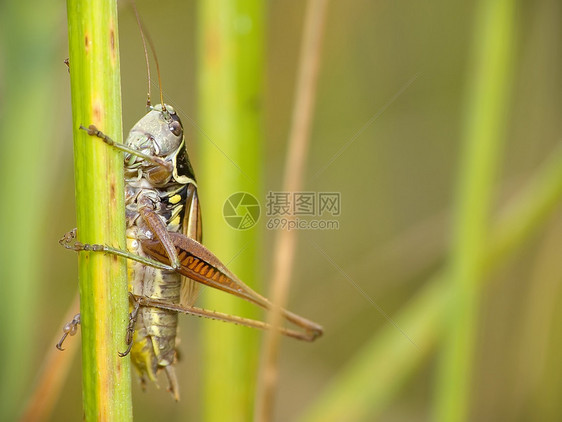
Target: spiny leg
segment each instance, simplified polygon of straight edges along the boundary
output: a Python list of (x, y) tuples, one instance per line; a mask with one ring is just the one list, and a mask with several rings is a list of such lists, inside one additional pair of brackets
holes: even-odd
[[(193, 306), (171, 303), (164, 301), (135, 295), (136, 301), (142, 306), (147, 306), (186, 314), (235, 324), (262, 330), (269, 330), (274, 327), (265, 322), (227, 314), (220, 312), (205, 309)], [(287, 328), (282, 327), (278, 327), (279, 332), (284, 335), (301, 340), (308, 341), (313, 341), (322, 334), (321, 331), (306, 331), (302, 332)]]
[(127, 327), (126, 342), (128, 346), (126, 351), (118, 353), (120, 357), (124, 357), (128, 355), (131, 350), (133, 343), (133, 339), (135, 328), (136, 321), (138, 317), (138, 313), (140, 308), (140, 303), (133, 294), (129, 293), (130, 298), (134, 301), (134, 306), (132, 311), (129, 315), (129, 322)]
[[(137, 261), (149, 266), (172, 271), (173, 268), (159, 262), (133, 254), (127, 251), (124, 251), (104, 245), (92, 244), (84, 244), (78, 241), (74, 242), (76, 238), (77, 229), (76, 228), (66, 233), (59, 241), (60, 244), (67, 249), (79, 252), (80, 251), (103, 252), (112, 254)], [(130, 293), (129, 294), (134, 303), (133, 311), (129, 315), (129, 321), (126, 333), (126, 340), (127, 348), (125, 352), (119, 352), (119, 356), (124, 357), (129, 354), (133, 344), (133, 338), (135, 329), (135, 325), (140, 307), (140, 303), (135, 296)], [(62, 343), (69, 334), (74, 335), (76, 331), (76, 327), (80, 322), (80, 314), (77, 314), (71, 323), (67, 324), (64, 328), (64, 334), (57, 346), (58, 350), (62, 350)]]
[(81, 251), (102, 252), (118, 256), (138, 262), (154, 268), (171, 271), (175, 271), (173, 267), (152, 259), (143, 257), (135, 254), (106, 245), (96, 244), (85, 244), (79, 241), (75, 241), (77, 229), (76, 228), (66, 233), (59, 241), (59, 244), (67, 249), (79, 252)]
[(77, 331), (80, 324), (80, 313), (79, 313), (74, 316), (72, 320), (64, 326), (63, 331), (63, 335), (60, 340), (57, 344), (56, 346), (58, 350), (63, 351), (62, 345), (68, 335), (73, 336), (75, 335)]
[(163, 224), (155, 212), (145, 210), (142, 215), (151, 229), (157, 236), (167, 253), (172, 265), (163, 264), (158, 261), (149, 258), (145, 258), (107, 245), (95, 244), (85, 244), (79, 241), (75, 241), (77, 233), (77, 229), (75, 228), (68, 232), (59, 240), (59, 244), (67, 249), (79, 252), (81, 251), (104, 252), (119, 256), (139, 262), (154, 268), (172, 271), (179, 269), (180, 265), (179, 259), (174, 245), (170, 238), (169, 233), (165, 230), (165, 226), (161, 227), (158, 223)]
[(162, 159), (162, 158), (146, 154), (143, 153), (133, 148), (128, 147), (127, 145), (115, 142), (112, 138), (102, 132), (94, 125), (89, 125), (88, 128), (81, 125), (80, 128), (88, 133), (88, 135), (97, 137), (110, 146), (116, 149), (144, 159), (152, 163), (163, 167), (172, 172), (172, 164)]

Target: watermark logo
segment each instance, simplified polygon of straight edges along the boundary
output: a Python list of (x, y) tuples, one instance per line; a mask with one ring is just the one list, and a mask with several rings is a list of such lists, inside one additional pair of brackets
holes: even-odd
[(225, 202), (223, 208), (223, 216), (227, 224), (237, 230), (246, 230), (256, 225), (260, 216), (260, 205), (257, 199), (249, 193), (245, 192), (238, 192), (229, 196)]
[(275, 192), (271, 191), (267, 193), (266, 202), (266, 214), (269, 218), (266, 224), (267, 229), (306, 230), (335, 230), (339, 229), (339, 220), (329, 217), (338, 217), (341, 213), (341, 194), (337, 192)]

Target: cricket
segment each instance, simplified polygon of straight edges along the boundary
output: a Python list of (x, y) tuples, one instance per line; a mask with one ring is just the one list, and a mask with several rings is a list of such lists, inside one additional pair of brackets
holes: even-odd
[[(141, 35), (147, 67), (148, 79), (147, 113), (131, 129), (124, 144), (117, 143), (95, 126), (80, 127), (92, 137), (124, 153), (124, 171), (127, 251), (100, 244), (85, 244), (78, 241), (76, 229), (64, 235), (60, 242), (65, 248), (78, 252), (87, 251), (107, 253), (126, 258), (130, 308), (128, 329), (123, 334), (128, 348), (120, 356), (130, 355), (143, 387), (147, 379), (156, 382), (158, 373), (164, 371), (168, 382), (168, 389), (175, 400), (180, 400), (179, 385), (174, 366), (177, 361), (178, 313), (204, 317), (263, 330), (278, 329), (283, 335), (305, 341), (312, 341), (321, 336), (323, 331), (321, 326), (288, 310), (280, 308), (242, 282), (209, 250), (202, 244), (202, 219), (196, 179), (187, 152), (182, 123), (175, 109), (164, 102), (159, 66), (153, 42), (145, 34), (137, 10), (133, 7)], [(279, 327), (273, 328), (265, 322), (209, 310), (194, 306), (201, 284), (220, 290), (250, 302), (264, 309), (278, 312), (296, 328)], [(150, 95), (150, 71), (147, 42), (150, 46), (156, 66), (159, 86), (159, 104), (152, 105)], [(65, 338), (76, 333), (80, 320), (79, 313), (63, 328), (63, 335), (56, 347), (61, 350)]]

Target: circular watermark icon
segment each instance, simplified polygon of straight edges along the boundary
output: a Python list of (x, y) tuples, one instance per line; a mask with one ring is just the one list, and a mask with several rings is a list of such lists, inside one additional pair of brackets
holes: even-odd
[(245, 192), (237, 192), (228, 197), (223, 206), (223, 216), (228, 225), (237, 230), (245, 230), (249, 229), (255, 225), (259, 219), (260, 215), (260, 205), (257, 199), (252, 194)]

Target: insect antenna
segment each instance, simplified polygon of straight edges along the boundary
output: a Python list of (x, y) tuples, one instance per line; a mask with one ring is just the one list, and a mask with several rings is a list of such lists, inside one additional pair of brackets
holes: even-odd
[(162, 111), (166, 113), (166, 110), (163, 99), (163, 93), (161, 77), (159, 63), (157, 57), (156, 50), (148, 32), (145, 33), (144, 26), (141, 20), (134, 0), (130, 0), (132, 5), (140, 32), (142, 40), (146, 63), (147, 72), (148, 80), (148, 84), (147, 107), (151, 108), (151, 77), (148, 53), (147, 50), (146, 41), (148, 41), (150, 47), (153, 55), (157, 70), (158, 84), (159, 84), (160, 102), (162, 107)]

